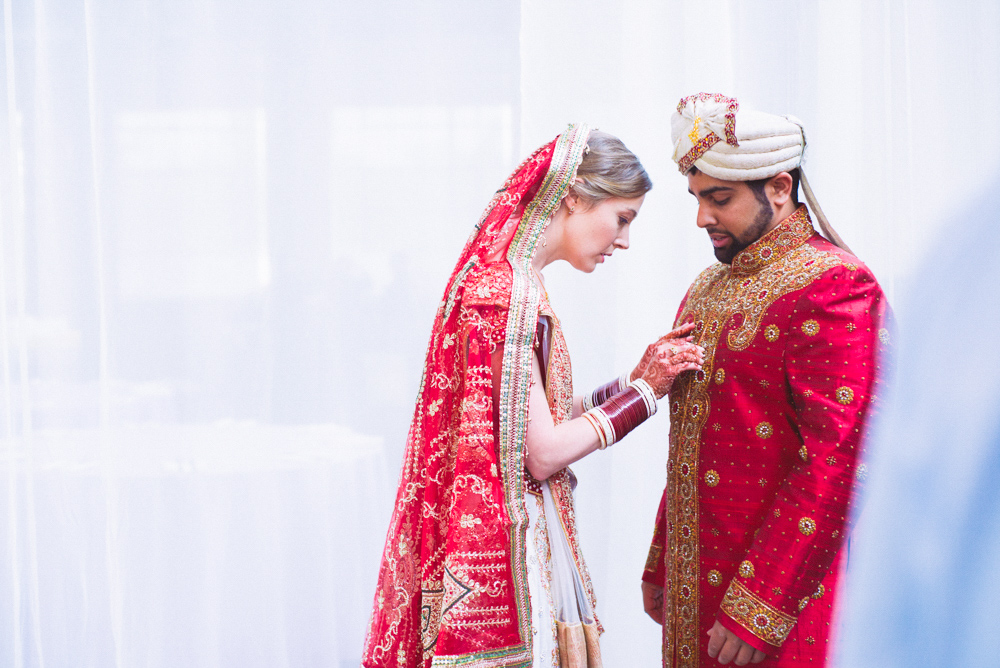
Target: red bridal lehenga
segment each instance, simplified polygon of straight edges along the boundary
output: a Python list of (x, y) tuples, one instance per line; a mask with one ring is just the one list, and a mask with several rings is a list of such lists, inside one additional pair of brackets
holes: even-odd
[[(542, 232), (574, 179), (590, 132), (586, 126), (572, 126), (563, 134), (531, 155), (495, 194), (469, 240), (450, 279), (435, 320), (379, 574), (373, 612), (364, 649), (363, 666), (373, 668), (532, 666), (550, 668), (597, 668), (601, 665), (592, 586), (579, 548), (573, 506), (574, 477), (567, 468), (544, 481), (533, 480), (524, 467), (525, 442), (532, 355), (541, 360), (546, 394), (555, 424), (571, 419), (572, 399), (571, 363), (559, 325), (544, 293), (532, 278), (530, 263)], [(494, 378), (490, 355), (502, 346), (500, 377)], [(499, 403), (494, 411), (492, 384), (499, 383)]]

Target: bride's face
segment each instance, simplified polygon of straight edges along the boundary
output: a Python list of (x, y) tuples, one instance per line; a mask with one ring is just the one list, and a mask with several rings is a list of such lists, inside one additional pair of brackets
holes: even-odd
[(566, 217), (563, 244), (560, 255), (576, 269), (590, 273), (617, 249), (626, 250), (629, 246), (629, 228), (639, 211), (645, 195), (632, 199), (614, 198), (604, 200), (589, 208), (580, 203), (575, 207), (575, 211)]

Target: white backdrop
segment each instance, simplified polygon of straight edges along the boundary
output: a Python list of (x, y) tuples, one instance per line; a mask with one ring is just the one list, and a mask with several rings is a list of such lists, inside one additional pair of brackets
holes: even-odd
[[(558, 266), (549, 271), (550, 294), (565, 327), (581, 392), (629, 368), (649, 341), (668, 329), (685, 287), (714, 258), (694, 221), (694, 204), (669, 158), (669, 116), (680, 96), (704, 90), (736, 95), (743, 105), (801, 117), (808, 131), (807, 173), (830, 220), (894, 295), (932, 251), (939, 218), (976, 192), (1000, 165), (1000, 11), (995, 2), (632, 0), (366, 2), (242, 0), (3, 0), (3, 103), (0, 107), (0, 513), (0, 666), (357, 666), (396, 477), (432, 316), (457, 253), (494, 189), (525, 154), (580, 119), (618, 135), (641, 157), (655, 184), (632, 231), (632, 248), (589, 276)], [(618, 446), (577, 465), (580, 524), (605, 626), (607, 665), (658, 665), (658, 628), (642, 614), (638, 583), (665, 471), (667, 419), (661, 415)]]

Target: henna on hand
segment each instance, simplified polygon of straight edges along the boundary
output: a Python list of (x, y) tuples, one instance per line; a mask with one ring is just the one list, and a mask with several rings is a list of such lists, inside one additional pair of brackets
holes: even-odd
[(677, 376), (686, 371), (698, 371), (704, 362), (704, 350), (690, 341), (690, 337), (683, 338), (676, 333), (683, 334), (685, 329), (690, 332), (689, 327), (681, 328), (662, 338), (647, 348), (646, 354), (635, 372), (651, 386), (657, 398), (661, 398), (669, 392)]
[(649, 345), (639, 363), (631, 373), (629, 377), (629, 383), (642, 377), (647, 367), (657, 354), (661, 352), (662, 344), (670, 342), (676, 345), (680, 343), (692, 343), (691, 333), (695, 328), (694, 323), (687, 323), (675, 329), (663, 336), (655, 342)]

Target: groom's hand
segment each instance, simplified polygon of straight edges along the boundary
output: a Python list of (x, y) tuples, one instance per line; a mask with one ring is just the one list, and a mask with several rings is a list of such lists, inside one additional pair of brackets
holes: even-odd
[(663, 588), (659, 586), (643, 581), (641, 585), (642, 590), (644, 610), (654, 621), (661, 625), (663, 624)]
[(750, 663), (760, 663), (767, 655), (753, 647), (728, 630), (720, 623), (716, 621), (711, 629), (707, 632), (710, 637), (707, 650), (710, 658), (717, 658), (720, 664), (725, 665), (732, 661), (738, 666), (744, 666)]

